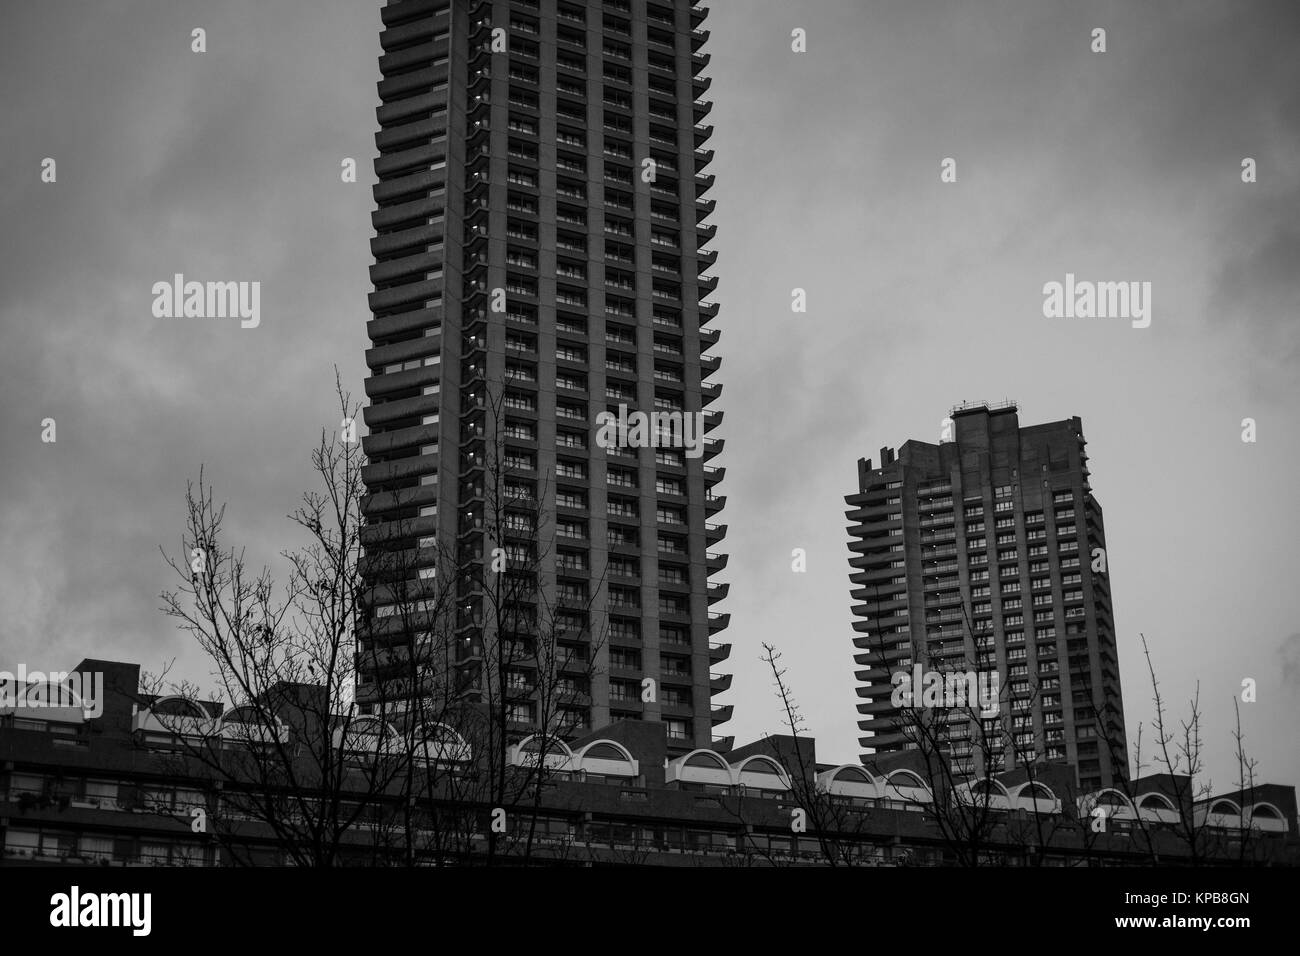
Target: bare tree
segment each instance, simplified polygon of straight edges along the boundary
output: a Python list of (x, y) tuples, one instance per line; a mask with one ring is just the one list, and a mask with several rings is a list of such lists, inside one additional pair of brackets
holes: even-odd
[[(805, 719), (786, 680), (787, 669), (781, 665), (781, 655), (774, 645), (764, 642), (761, 658), (772, 674), (774, 691), (781, 705), (782, 721), (790, 736), (790, 746), (780, 748), (789, 779), (791, 796), (805, 815), (808, 833), (817, 841), (820, 860), (831, 866), (854, 865), (874, 860), (866, 835), (869, 831), (869, 811), (864, 807), (854, 805), (850, 799), (835, 795), (820, 779)], [(746, 828), (746, 838), (751, 850), (767, 862), (774, 864), (781, 862), (767, 847), (756, 842)], [(744, 823), (743, 800), (737, 800), (733, 811)]]
[[(210, 663), (216, 692), (236, 705), (205, 730), (194, 724), (202, 713), (182, 706), (155, 716), (174, 737), (173, 757), (183, 759), (190, 773), (222, 793), (213, 821), (233, 862), (246, 861), (252, 821), (293, 863), (332, 867), (348, 860), (384, 830), (377, 823), (403, 775), (404, 752), (357, 709), (354, 697), (358, 660), (356, 634), (365, 623), (367, 585), (361, 573), (364, 486), (362, 478), (363, 455), (350, 427), (358, 411), (340, 385), (335, 376), (344, 435), (323, 433), (311, 459), (322, 489), (306, 492), (290, 519), (308, 538), (304, 546), (282, 552), (289, 574), (278, 588), (269, 570), (251, 571), (242, 550), (224, 544), (225, 505), (218, 505), (201, 469), (198, 485), (187, 487), (183, 558), (163, 557), (181, 580), (176, 589), (162, 593), (163, 611), (194, 638)], [(170, 688), (191, 703), (199, 696), (193, 683)], [(145, 690), (164, 691), (162, 676)]]

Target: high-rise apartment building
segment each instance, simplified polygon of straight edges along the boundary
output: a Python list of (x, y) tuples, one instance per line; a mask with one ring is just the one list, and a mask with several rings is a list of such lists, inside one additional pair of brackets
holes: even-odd
[(954, 407), (938, 444), (909, 440), (897, 452), (883, 447), (879, 467), (860, 459), (858, 493), (847, 496), (856, 638), (861, 745), (876, 754), (918, 745), (892, 698), (894, 674), (916, 668), (996, 671), (1000, 678), (999, 716), (984, 727), (954, 729), (948, 743), (955, 767), (974, 775), (985, 773), (984, 758), (1009, 768), (1029, 757), (1075, 763), (1081, 788), (1094, 789), (1128, 777), (1122, 703), (1101, 509), (1092, 494), (1080, 418), (1021, 428), (1014, 403)]
[[(714, 520), (726, 499), (714, 493), (724, 471), (711, 465), (723, 442), (706, 435), (719, 425), (715, 305), (703, 301), (714, 289), (709, 162), (704, 9), (689, 0), (401, 0), (384, 6), (373, 248), (366, 452), (368, 545), (405, 551), (414, 567), (407, 585), (430, 581), (439, 554), (487, 575), (498, 548), (536, 573), (538, 610), (567, 628), (566, 647), (592, 668), (567, 710), (573, 734), (623, 718), (664, 721), (671, 749), (730, 744), (713, 730), (730, 717), (730, 707), (711, 704), (731, 678), (710, 672), (730, 651), (715, 639), (729, 617), (709, 610), (728, 588), (708, 580), (727, 560), (711, 550), (726, 534)], [(689, 416), (700, 425), (698, 446), (601, 447), (598, 415), (621, 410)], [(483, 593), (472, 584), (459, 587), (457, 616), (467, 674), (496, 638)], [(374, 702), (379, 672), (363, 673), (357, 699)], [(526, 699), (511, 711), (522, 730), (540, 717)], [(484, 523), (494, 509), (506, 518), (501, 542)], [(386, 639), (379, 625), (362, 644), (365, 652)], [(377, 622), (394, 612), (380, 597), (374, 610)], [(526, 662), (520, 662), (518, 686), (531, 686)]]

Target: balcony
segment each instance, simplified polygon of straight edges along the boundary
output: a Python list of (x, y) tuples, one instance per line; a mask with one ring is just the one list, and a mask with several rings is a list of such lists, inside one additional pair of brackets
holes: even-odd
[(709, 661), (711, 666), (715, 664), (720, 663), (728, 659), (730, 655), (732, 645), (728, 643), (716, 642), (709, 642)]
[(729, 627), (730, 617), (729, 613), (710, 612), (708, 618), (708, 625), (711, 632), (721, 631)]
[(708, 603), (713, 604), (726, 598), (729, 592), (729, 583), (712, 583), (708, 585), (707, 594)]
[(730, 688), (732, 681), (732, 676), (730, 673), (724, 674), (716, 674), (710, 673), (710, 693), (715, 694), (724, 692)]
[(701, 367), (701, 378), (706, 378), (716, 373), (719, 369), (722, 361), (720, 356), (702, 355), (700, 359)]
[(724, 508), (726, 503), (726, 495), (719, 496), (710, 494), (706, 494), (705, 503), (705, 508), (707, 515), (712, 516)]
[(711, 706), (711, 722), (714, 726), (729, 721), (733, 715), (733, 705), (729, 704), (716, 704)]
[(706, 552), (706, 562), (707, 574), (711, 575), (725, 569), (728, 563), (729, 555), (721, 553)]
[(718, 276), (714, 275), (700, 275), (697, 280), (697, 285), (701, 296), (712, 294), (716, 289), (718, 285)]
[(710, 349), (714, 347), (719, 343), (721, 335), (721, 331), (717, 329), (701, 330), (700, 335), (701, 351)]

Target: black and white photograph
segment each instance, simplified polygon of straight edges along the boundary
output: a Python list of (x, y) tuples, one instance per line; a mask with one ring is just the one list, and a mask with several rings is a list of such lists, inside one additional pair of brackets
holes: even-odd
[(1024, 914), (1026, 930), (1231, 947), (1284, 927), (1286, 870), (1300, 865), (1300, 507), (1300, 4), (1292, 0), (9, 0), (0, 5), (0, 229), (0, 892), (18, 938), (220, 940), (235, 927), (195, 899), (249, 894), (300, 941), (371, 942), (359, 912), (380, 900), (481, 932), (517, 910), (573, 918), (616, 900), (621, 921), (773, 921), (787, 905), (881, 941), (913, 944), (940, 900)]

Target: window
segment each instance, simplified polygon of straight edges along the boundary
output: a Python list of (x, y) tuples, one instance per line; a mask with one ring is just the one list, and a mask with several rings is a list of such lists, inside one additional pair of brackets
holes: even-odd
[(576, 552), (560, 551), (557, 556), (557, 567), (561, 570), (580, 572), (587, 570), (587, 562), (585, 554), (581, 552)]
[(687, 599), (673, 595), (661, 595), (658, 602), (658, 606), (660, 614), (670, 614), (683, 615), (688, 613), (688, 604)]
[(611, 668), (637, 670), (641, 669), (641, 652), (635, 649), (621, 648), (611, 648), (609, 652), (609, 662)]
[(639, 574), (639, 564), (634, 560), (629, 558), (613, 557), (608, 560), (608, 573), (612, 576), (628, 578), (636, 578)]
[(683, 483), (679, 480), (670, 478), (656, 477), (656, 493), (677, 496), (681, 496), (685, 495)]
[(667, 553), (680, 554), (685, 554), (687, 550), (684, 539), (677, 538), (670, 536), (660, 535), (658, 538), (658, 551)]
[(656, 509), (656, 518), (660, 523), (673, 524), (685, 524), (684, 514), (681, 509), (661, 506)]

